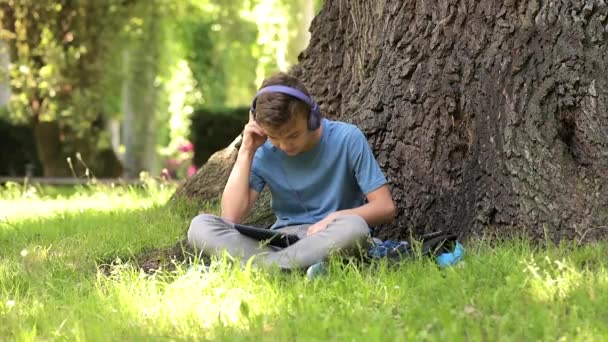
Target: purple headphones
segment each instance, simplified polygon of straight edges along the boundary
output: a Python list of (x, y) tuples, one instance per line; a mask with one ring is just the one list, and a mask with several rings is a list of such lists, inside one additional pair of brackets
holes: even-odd
[(280, 93), (288, 95), (296, 98), (304, 102), (309, 105), (310, 109), (308, 124), (309, 124), (309, 130), (313, 131), (319, 128), (321, 123), (321, 114), (319, 106), (308, 96), (299, 90), (291, 87), (280, 85), (275, 85), (271, 86), (265, 87), (258, 91), (253, 100), (251, 108), (251, 112), (255, 121), (256, 113), (256, 102), (258, 97), (262, 94), (272, 92)]

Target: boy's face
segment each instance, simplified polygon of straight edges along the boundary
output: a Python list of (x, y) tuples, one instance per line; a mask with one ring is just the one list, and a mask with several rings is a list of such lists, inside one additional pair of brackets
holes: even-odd
[(308, 130), (308, 119), (302, 115), (296, 115), (284, 125), (276, 128), (266, 127), (262, 126), (273, 146), (278, 148), (290, 156), (294, 156), (298, 154), (309, 150), (314, 146), (318, 139), (318, 129), (312, 132)]

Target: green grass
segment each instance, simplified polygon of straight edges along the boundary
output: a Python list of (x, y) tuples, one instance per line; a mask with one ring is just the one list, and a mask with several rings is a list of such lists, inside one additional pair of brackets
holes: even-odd
[(189, 220), (180, 216), (176, 210), (163, 207), (173, 189), (150, 185), (144, 188), (79, 187), (74, 189), (40, 188), (35, 189), (14, 185), (0, 192), (0, 340), (190, 340), (194, 339), (245, 340), (450, 340), (607, 340), (608, 333), (608, 244), (600, 243), (577, 248), (567, 245), (536, 249), (524, 240), (505, 241), (496, 246), (481, 241), (469, 242), (464, 263), (450, 269), (438, 269), (431, 260), (413, 261), (396, 268), (381, 264), (363, 267), (352, 265), (341, 266), (334, 262), (329, 276), (312, 282), (300, 273), (285, 274), (233, 267), (222, 261), (215, 262), (210, 272), (178, 267), (177, 271), (146, 275), (126, 263), (118, 264), (109, 277), (97, 271), (99, 262), (120, 258), (171, 245), (182, 238)]

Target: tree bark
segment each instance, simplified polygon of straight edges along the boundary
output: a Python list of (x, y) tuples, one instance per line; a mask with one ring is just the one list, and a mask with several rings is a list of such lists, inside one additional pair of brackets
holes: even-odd
[(381, 166), (389, 179), (390, 187), (399, 209), (399, 215), (394, 224), (380, 228), (378, 235), (388, 239), (442, 229), (468, 236), (496, 232), (501, 234), (519, 232), (536, 239), (574, 239), (580, 242), (597, 239), (608, 233), (608, 78), (608, 20), (608, 5), (603, 1), (514, 1), (491, 1), (338, 0), (326, 2), (311, 26), (311, 41), (292, 73), (303, 80), (327, 117), (355, 123), (365, 132)]

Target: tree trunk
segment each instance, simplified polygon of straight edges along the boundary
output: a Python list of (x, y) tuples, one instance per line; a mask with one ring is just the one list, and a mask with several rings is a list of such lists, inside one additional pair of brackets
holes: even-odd
[(112, 148), (99, 149), (96, 144), (99, 139), (99, 132), (93, 127), (89, 127), (87, 132), (80, 138), (76, 136), (72, 130), (60, 127), (58, 121), (42, 122), (34, 123), (33, 130), (37, 153), (42, 169), (43, 177), (82, 177), (113, 178), (121, 176), (123, 171), (122, 166)]
[(124, 123), (123, 139), (126, 149), (124, 159), (125, 171), (127, 178), (138, 178), (141, 171), (146, 171), (152, 174), (158, 174), (156, 164), (156, 130), (157, 92), (155, 81), (157, 74), (158, 52), (150, 49), (156, 37), (156, 24), (152, 23), (147, 26), (150, 31), (139, 41), (135, 43), (135, 47), (124, 52), (123, 57), (127, 79), (123, 85), (123, 99)]
[(38, 154), (42, 167), (44, 177), (67, 177), (71, 176), (70, 168), (62, 149), (60, 137), (61, 134), (59, 126), (56, 122), (40, 122), (35, 124), (33, 131)]
[(466, 236), (495, 232), (522, 232), (533, 238), (590, 240), (605, 236), (608, 229), (608, 90), (608, 31), (608, 7), (604, 1), (490, 1), (329, 0), (311, 25), (312, 41), (300, 57), (300, 64), (291, 72), (304, 81), (326, 116), (357, 124), (365, 133), (389, 182), (400, 213), (395, 223), (380, 229), (380, 237), (398, 238), (431, 230), (448, 230)]
[(9, 76), (10, 72), (9, 66), (10, 62), (9, 48), (7, 44), (2, 40), (0, 40), (0, 108), (7, 106), (11, 95), (10, 78)]

